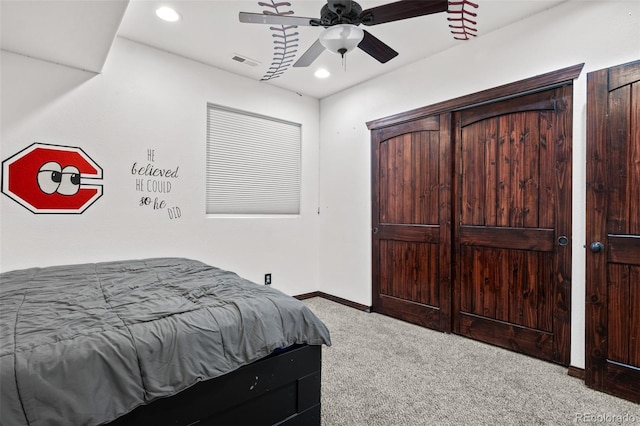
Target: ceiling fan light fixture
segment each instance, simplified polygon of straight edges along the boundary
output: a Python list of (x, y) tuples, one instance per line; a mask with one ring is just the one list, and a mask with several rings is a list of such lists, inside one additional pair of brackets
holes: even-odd
[(343, 58), (345, 54), (355, 49), (364, 37), (364, 31), (355, 25), (349, 24), (338, 24), (325, 29), (321, 34), (319, 38), (321, 44), (328, 50), (334, 53), (339, 53)]

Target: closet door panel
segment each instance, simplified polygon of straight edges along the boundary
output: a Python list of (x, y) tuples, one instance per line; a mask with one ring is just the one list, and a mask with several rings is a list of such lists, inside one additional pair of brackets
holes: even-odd
[[(586, 271), (587, 275), (586, 296), (586, 358), (585, 381), (588, 386), (640, 403), (640, 149), (640, 60), (587, 74), (587, 234)], [(598, 242), (601, 246), (592, 248)]]
[(454, 332), (561, 364), (569, 363), (570, 308), (571, 180), (571, 85), (462, 110), (456, 113), (457, 191), (454, 195), (458, 208), (455, 235), (456, 276), (454, 302)]
[(439, 330), (450, 330), (450, 187), (449, 122), (448, 115), (441, 115), (374, 131), (372, 141), (372, 177), (373, 199), (372, 236), (373, 256), (373, 307), (375, 311)]

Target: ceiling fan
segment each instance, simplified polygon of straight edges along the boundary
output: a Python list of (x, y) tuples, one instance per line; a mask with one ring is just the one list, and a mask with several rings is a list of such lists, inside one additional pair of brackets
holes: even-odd
[(262, 14), (256, 13), (240, 12), (239, 16), (240, 22), (290, 26), (316, 26), (325, 28), (318, 39), (292, 66), (297, 67), (307, 67), (326, 49), (343, 56), (357, 47), (384, 64), (398, 55), (396, 51), (367, 31), (359, 28), (360, 24), (369, 26), (447, 11), (448, 7), (448, 0), (402, 0), (364, 10), (356, 1), (346, 0), (327, 0), (327, 4), (323, 6), (320, 12), (320, 18), (312, 18), (266, 13)]

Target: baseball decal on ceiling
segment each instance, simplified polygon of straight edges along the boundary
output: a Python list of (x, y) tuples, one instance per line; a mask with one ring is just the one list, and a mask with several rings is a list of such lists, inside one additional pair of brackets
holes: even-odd
[[(272, 32), (274, 48), (273, 59), (270, 67), (261, 80), (266, 81), (280, 77), (290, 67), (293, 62), (293, 58), (296, 56), (299, 39), (297, 30), (297, 25), (277, 25), (269, 27)], [(270, 0), (270, 2), (260, 2), (257, 4), (267, 9), (262, 12), (266, 15), (288, 16), (294, 13), (292, 10), (282, 10), (291, 6), (291, 2), (277, 2)]]
[(33, 213), (58, 214), (78, 214), (82, 213), (104, 194), (101, 182), (103, 175), (102, 168), (80, 148), (39, 143), (34, 143), (2, 162), (2, 192), (9, 197)]

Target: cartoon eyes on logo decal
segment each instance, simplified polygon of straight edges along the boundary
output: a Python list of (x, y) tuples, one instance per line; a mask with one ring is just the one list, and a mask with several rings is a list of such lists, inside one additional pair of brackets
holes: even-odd
[(80, 172), (78, 168), (74, 166), (65, 166), (63, 169), (60, 164), (56, 162), (47, 162), (40, 167), (37, 179), (40, 190), (46, 194), (52, 194), (56, 192), (62, 195), (74, 195), (79, 191), (80, 185)]

